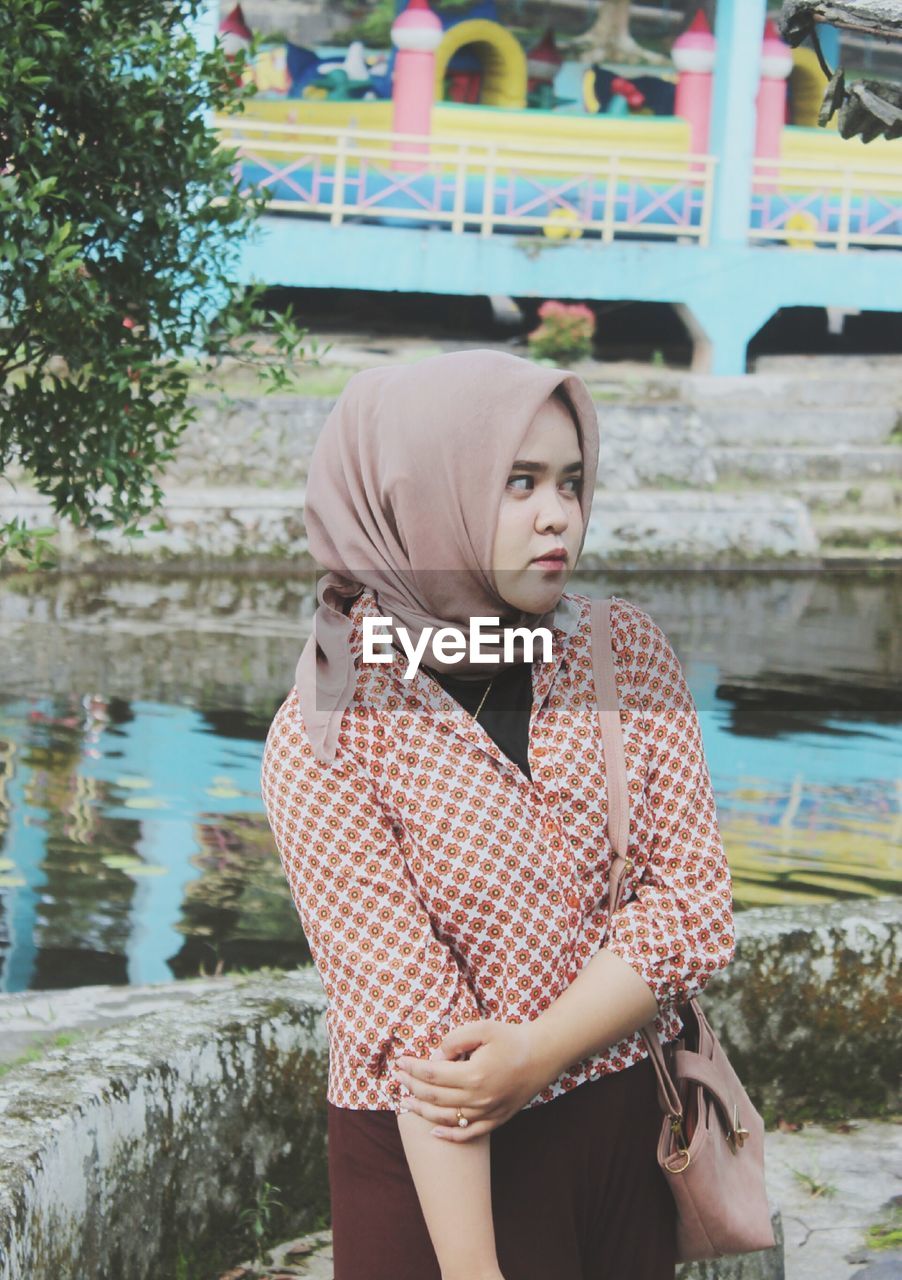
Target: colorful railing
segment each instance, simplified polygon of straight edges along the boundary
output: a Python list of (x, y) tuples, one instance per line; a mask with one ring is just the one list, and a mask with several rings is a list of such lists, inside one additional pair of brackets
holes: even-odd
[(800, 249), (817, 247), (840, 250), (863, 247), (902, 248), (902, 164), (896, 169), (867, 168), (844, 165), (832, 170), (824, 162), (793, 159), (784, 161), (755, 161), (749, 236), (754, 243), (777, 243)]
[[(709, 241), (715, 159), (711, 156), (643, 150), (605, 153), (566, 142), (553, 146), (440, 134), (431, 136), (221, 117), (217, 119), (222, 144), (235, 150), (234, 175), (243, 190), (269, 190), (270, 211), (329, 220), (334, 225), (363, 222), (441, 228), (455, 234), (539, 234), (548, 238), (667, 239), (706, 245)], [(758, 159), (754, 166), (749, 233), (751, 243), (840, 250), (862, 247), (902, 248), (902, 171), (850, 165), (832, 168), (822, 161)]]
[(552, 148), (514, 142), (406, 134), (356, 129), (324, 130), (323, 126), (288, 125), (234, 118), (219, 120), (222, 145), (235, 149), (235, 176), (242, 188), (271, 190), (270, 210), (302, 216), (328, 217), (333, 225), (363, 221), (440, 227), (457, 234), (540, 233), (551, 239), (587, 237), (678, 238), (704, 244), (708, 241), (714, 161), (708, 156), (647, 151), (603, 153), (563, 143)]

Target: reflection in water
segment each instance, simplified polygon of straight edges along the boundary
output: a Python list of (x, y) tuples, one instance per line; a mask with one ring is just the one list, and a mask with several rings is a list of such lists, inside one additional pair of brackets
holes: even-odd
[(69, 709), (5, 700), (0, 711), (0, 726), (8, 767), (3, 808), (3, 849), (11, 852), (0, 882), (7, 903), (8, 963), (3, 972), (3, 990), (43, 989), (85, 984), (165, 981), (223, 967), (298, 964), (308, 957), (294, 911), (283, 895), (284, 880), (263, 815), (259, 792), (259, 728), (249, 725), (244, 741), (217, 737), (200, 711), (150, 703), (110, 704), (105, 731), (99, 736)]
[[(145, 983), (264, 964), (291, 968), (310, 959), (262, 810), (258, 773), (265, 730), (290, 685), (313, 607), (314, 581), (245, 580), (77, 582), (0, 583), (0, 617), (15, 654), (0, 682), (0, 990), (52, 989), (95, 983)], [(738, 907), (794, 901), (820, 902), (898, 892), (902, 797), (895, 641), (898, 576), (758, 575), (669, 575), (573, 579), (573, 590), (623, 596), (648, 609), (675, 643), (698, 706)]]

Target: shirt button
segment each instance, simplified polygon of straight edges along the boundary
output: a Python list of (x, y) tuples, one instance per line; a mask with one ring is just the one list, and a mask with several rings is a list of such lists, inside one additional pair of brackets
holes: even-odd
[(543, 829), (547, 835), (552, 835), (557, 834), (557, 825), (553, 819), (546, 817), (543, 822)]
[(580, 899), (577, 893), (571, 890), (567, 892), (566, 899), (567, 903), (570, 907), (575, 908), (579, 906)]

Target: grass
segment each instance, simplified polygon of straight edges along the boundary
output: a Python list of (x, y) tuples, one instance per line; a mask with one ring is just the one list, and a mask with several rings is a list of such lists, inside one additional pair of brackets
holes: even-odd
[[(592, 398), (598, 403), (628, 403), (634, 400), (674, 401), (680, 398), (677, 385), (656, 378), (655, 374), (665, 367), (662, 357), (649, 363), (647, 376), (631, 375), (619, 378), (615, 367), (586, 370), (584, 376)], [(256, 372), (237, 361), (226, 361), (214, 375), (208, 375), (191, 361), (181, 361), (181, 368), (190, 373), (190, 394), (208, 397), (217, 393), (227, 396), (266, 399), (265, 383)], [(289, 395), (336, 398), (359, 366), (315, 364), (311, 362), (298, 364), (291, 388), (278, 394)], [(604, 385), (594, 386), (596, 380), (602, 381)]]
[(53, 1037), (49, 1037), (40, 1041), (16, 1058), (0, 1064), (0, 1079), (15, 1069), (44, 1057), (46, 1053), (54, 1049), (67, 1047), (89, 1037), (93, 1029), (82, 1029), (69, 1032), (62, 1032)]
[(865, 1235), (866, 1246), (869, 1250), (878, 1251), (897, 1249), (902, 1249), (902, 1206), (896, 1205), (885, 1218), (869, 1227)]
[[(257, 373), (240, 365), (226, 365), (212, 379), (199, 370), (191, 373), (189, 384), (191, 394), (199, 396), (209, 396), (218, 392), (237, 397), (266, 398), (265, 385)], [(289, 391), (280, 393), (301, 396), (337, 397), (357, 369), (340, 365), (319, 367), (300, 365), (294, 377), (293, 385)]]
[(833, 1184), (821, 1181), (819, 1174), (809, 1174), (790, 1166), (791, 1171), (798, 1182), (807, 1188), (812, 1197), (833, 1197), (837, 1192), (837, 1187)]
[[(47, 1052), (57, 1048), (64, 1048), (88, 1039), (97, 1028), (77, 1028), (71, 1031), (60, 1032), (53, 1036), (40, 1039), (20, 1055), (6, 1062), (0, 1062), (0, 1080), (14, 1070), (44, 1057)], [(258, 975), (269, 973), (277, 974), (283, 971), (274, 966), (265, 966), (259, 969), (237, 967), (229, 972), (236, 986), (243, 986)], [(184, 979), (185, 982), (200, 980), (211, 975), (199, 973), (195, 979)]]

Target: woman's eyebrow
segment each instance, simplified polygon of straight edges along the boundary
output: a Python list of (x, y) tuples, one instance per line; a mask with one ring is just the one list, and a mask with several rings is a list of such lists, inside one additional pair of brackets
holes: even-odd
[[(516, 469), (539, 474), (544, 473), (547, 469), (547, 464), (543, 463), (524, 460), (517, 460), (512, 463), (512, 470)], [(581, 461), (577, 461), (569, 464), (562, 468), (563, 473), (568, 473), (582, 471), (583, 465)]]

